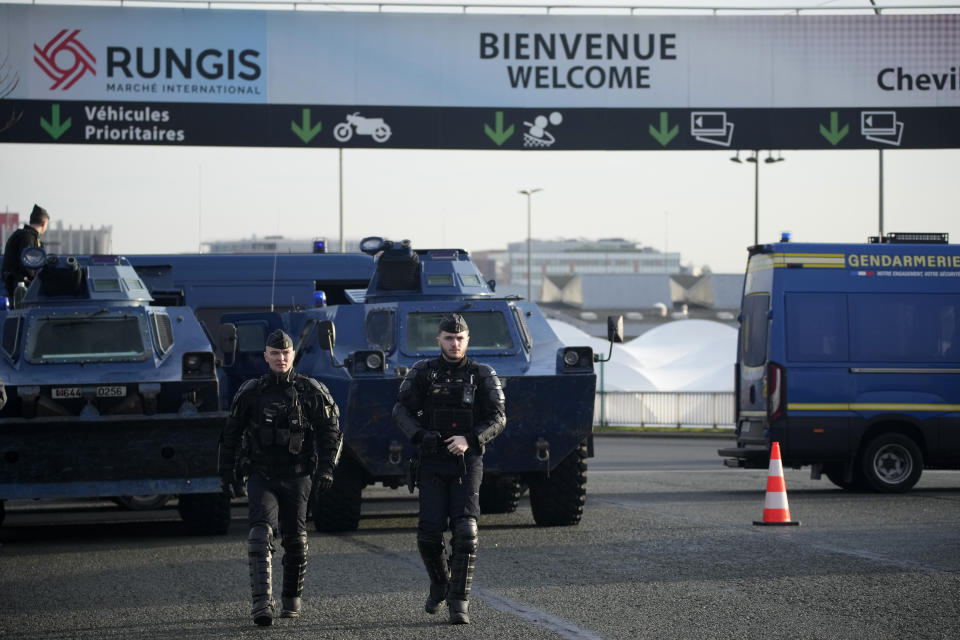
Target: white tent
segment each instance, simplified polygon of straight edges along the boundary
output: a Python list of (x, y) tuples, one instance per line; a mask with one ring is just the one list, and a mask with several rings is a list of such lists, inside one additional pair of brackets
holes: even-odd
[[(665, 323), (622, 345), (614, 345), (611, 361), (604, 364), (604, 388), (608, 391), (681, 391), (732, 392), (734, 381), (733, 366), (735, 362), (737, 330), (724, 324), (707, 320), (690, 319)], [(548, 323), (564, 344), (591, 346), (595, 352), (606, 356), (610, 344), (561, 321), (550, 319)]]

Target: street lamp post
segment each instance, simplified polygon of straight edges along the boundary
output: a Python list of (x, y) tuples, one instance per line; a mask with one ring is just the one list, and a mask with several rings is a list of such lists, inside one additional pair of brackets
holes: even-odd
[[(759, 165), (760, 161), (759, 157), (760, 151), (756, 149), (751, 157), (746, 158), (746, 162), (754, 164), (754, 245), (759, 245)], [(778, 157), (774, 158), (771, 151), (763, 162), (770, 164), (783, 161), (784, 159), (778, 151)], [(734, 162), (741, 163), (738, 150), (736, 155), (729, 159)]]
[(543, 190), (542, 188), (535, 188), (531, 189), (519, 190), (518, 193), (526, 196), (527, 206), (527, 238), (526, 242), (527, 282), (527, 299), (532, 300), (531, 264), (531, 243), (532, 239), (531, 226), (531, 205), (532, 195)]

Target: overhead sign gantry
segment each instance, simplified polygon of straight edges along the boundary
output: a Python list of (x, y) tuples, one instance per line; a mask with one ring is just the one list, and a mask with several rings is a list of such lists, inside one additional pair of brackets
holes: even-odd
[(0, 58), (8, 94), (0, 105), (0, 142), (98, 144), (455, 149), (624, 150), (960, 148), (960, 14), (765, 16), (627, 16), (352, 13), (18, 5), (0, 5)]

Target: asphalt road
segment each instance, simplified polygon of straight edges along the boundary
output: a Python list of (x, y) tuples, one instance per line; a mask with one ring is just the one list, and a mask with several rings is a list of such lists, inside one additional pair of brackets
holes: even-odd
[(10, 504), (0, 543), (0, 637), (50, 639), (73, 638), (458, 638), (538, 639), (729, 638), (960, 638), (960, 472), (925, 472), (916, 489), (906, 495), (848, 494), (823, 481), (808, 480), (808, 471), (785, 471), (791, 513), (801, 527), (756, 527), (751, 523), (762, 516), (767, 471), (726, 470), (716, 455), (717, 439), (598, 438), (591, 465), (586, 512), (579, 527), (537, 528), (525, 497), (516, 513), (483, 516), (469, 627), (452, 627), (421, 611), (426, 583), (415, 545), (416, 502), (406, 492), (368, 487), (360, 530), (342, 535), (311, 534), (304, 617), (261, 630), (249, 623), (244, 510), (238, 503), (228, 536), (187, 538), (172, 508), (149, 512), (124, 512), (106, 503)]

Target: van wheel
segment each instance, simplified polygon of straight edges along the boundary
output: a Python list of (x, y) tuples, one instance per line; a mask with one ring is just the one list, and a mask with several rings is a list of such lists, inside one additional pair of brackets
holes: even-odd
[(862, 469), (867, 485), (877, 491), (890, 493), (907, 491), (915, 485), (921, 475), (923, 464), (921, 451), (915, 442), (909, 437), (899, 433), (885, 433), (876, 437), (867, 445), (862, 458)]
[(325, 492), (317, 492), (313, 506), (313, 517), (316, 530), (322, 532), (332, 532), (353, 531), (358, 528), (361, 510), (361, 499), (364, 482), (361, 470), (358, 465), (344, 456), (334, 471), (334, 482), (331, 488)]

